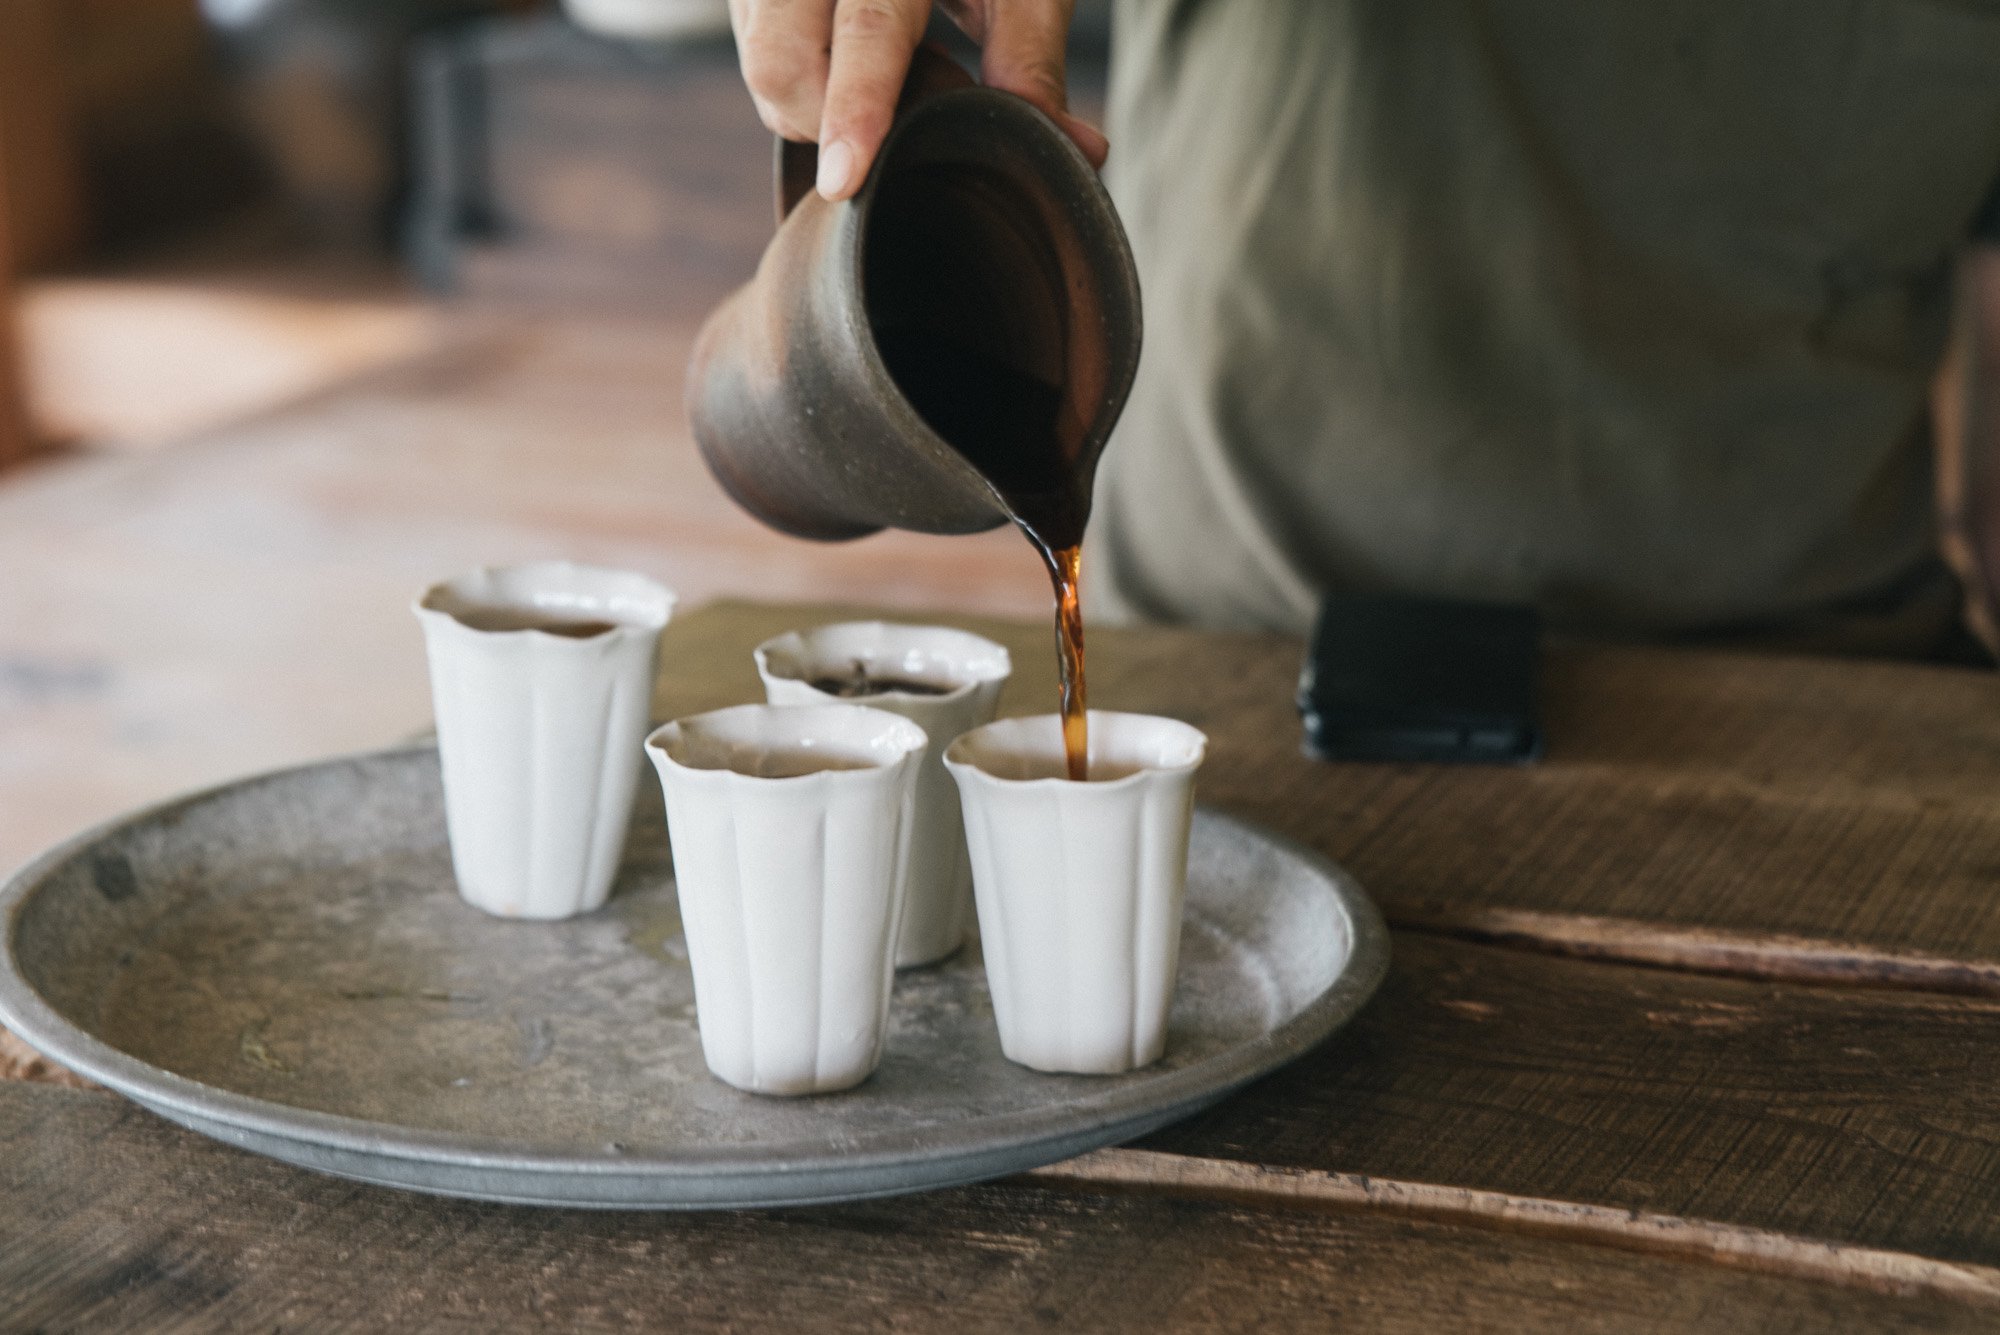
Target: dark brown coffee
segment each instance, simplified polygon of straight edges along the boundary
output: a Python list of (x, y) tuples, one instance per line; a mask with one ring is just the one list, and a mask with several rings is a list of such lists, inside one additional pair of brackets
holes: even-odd
[(877, 341), (886, 366), (921, 417), (990, 481), (1014, 520), (1042, 556), (1055, 591), (1057, 648), (1060, 672), (1059, 695), (1069, 778), (1080, 782), (1088, 777), (1088, 749), (1083, 626), (1080, 603), (1080, 555), (1090, 504), (1089, 477), (1080, 475), (1061, 444), (1057, 423), (1063, 400), (1061, 389), (983, 353), (922, 330), (878, 330)]
[(816, 773), (858, 771), (875, 767), (876, 762), (863, 759), (829, 754), (814, 750), (803, 750), (796, 752), (771, 752), (762, 754), (750, 763), (729, 766), (736, 771), (756, 777), (773, 779), (802, 777)]
[(1058, 550), (1048, 558), (1057, 599), (1057, 646), (1060, 675), (1060, 705), (1069, 779), (1081, 782), (1088, 778), (1088, 725), (1085, 694), (1084, 633), (1080, 602), (1080, 544), (1073, 544)]
[(1076, 465), (1086, 419), (1098, 409), (1090, 400), (1066, 420), (1066, 383), (1077, 340), (1095, 337), (1093, 330), (1071, 326), (1078, 317), (1062, 266), (1047, 259), (1061, 250), (1047, 217), (1027, 205), (1006, 176), (953, 163), (884, 179), (866, 240), (867, 301), (878, 349), (890, 374), (921, 418), (989, 481), (1012, 518), (1041, 554), (1055, 590), (1061, 708), (1070, 778), (1085, 779), (1088, 749), (1078, 558), (1090, 507), (1091, 472)]
[(455, 613), (455, 619), (476, 630), (495, 632), (533, 630), (568, 638), (584, 639), (606, 634), (618, 628), (618, 624), (610, 621), (559, 618), (540, 611), (512, 608), (481, 608)]
[(847, 677), (824, 676), (812, 679), (809, 684), (817, 691), (843, 699), (877, 696), (894, 693), (932, 697), (946, 695), (956, 688), (951, 685), (903, 678), (860, 675)]

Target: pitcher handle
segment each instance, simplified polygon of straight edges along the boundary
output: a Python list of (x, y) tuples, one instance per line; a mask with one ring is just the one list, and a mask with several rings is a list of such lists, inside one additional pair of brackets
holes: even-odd
[[(916, 48), (897, 107), (898, 118), (919, 102), (941, 92), (974, 85), (974, 78), (939, 46), (927, 41)], [(777, 138), (774, 159), (774, 188), (778, 223), (782, 223), (801, 199), (815, 188), (818, 166), (818, 144), (809, 141), (797, 142)]]

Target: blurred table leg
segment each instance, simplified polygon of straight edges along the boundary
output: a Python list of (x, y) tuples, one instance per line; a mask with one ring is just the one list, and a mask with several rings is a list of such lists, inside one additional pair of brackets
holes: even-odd
[[(7, 218), (7, 181), (4, 173), (0, 173), (0, 469), (21, 461), (30, 453), (32, 441), (25, 400), (25, 390), (17, 322), (13, 255)], [(4, 148), (5, 125), (0, 123), (0, 149)]]
[(66, 22), (73, 18), (61, 0), (0, 0), (0, 468), (17, 461), (34, 445), (25, 408), (16, 303), (16, 283), (22, 274), (67, 262), (77, 255), (85, 234), (83, 191), (65, 42)]

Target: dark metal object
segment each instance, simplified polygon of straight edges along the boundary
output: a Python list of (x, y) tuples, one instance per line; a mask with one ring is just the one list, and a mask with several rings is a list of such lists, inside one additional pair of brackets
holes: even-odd
[[(811, 191), (811, 146), (780, 145), (778, 171), (781, 223), (752, 281), (723, 302), (704, 327), (689, 368), (686, 396), (695, 437), (721, 485), (750, 513), (780, 531), (815, 539), (855, 538), (887, 527), (946, 534), (984, 531), (1008, 518), (995, 487), (919, 415), (885, 363), (878, 341), (886, 323), (908, 317), (920, 337), (963, 347), (1061, 391), (1060, 447), (1079, 479), (1090, 477), (1136, 373), (1141, 333), (1139, 288), (1130, 249), (1110, 199), (1087, 161), (1054, 122), (1014, 95), (977, 87), (948, 58), (921, 51), (894, 125), (860, 194), (834, 205)], [(937, 242), (918, 251), (869, 244), (886, 208), (906, 208), (920, 199), (925, 217), (912, 232)]]
[(1316, 856), (1226, 816), (1197, 813), (1179, 985), (1166, 1058), (1129, 1076), (1038, 1075), (1001, 1058), (977, 951), (899, 978), (884, 1066), (857, 1091), (811, 1099), (766, 1099), (733, 1090), (708, 1076), (701, 1056), (658, 793), (642, 795), (618, 890), (604, 911), (555, 925), (500, 921), (464, 906), (453, 891), (434, 749), (358, 756), (248, 780), (145, 810), (81, 835), (22, 870), (0, 895), (0, 1021), (45, 1053), (173, 1120), (228, 1142), (326, 1172), (431, 1192), (534, 1203), (672, 1208), (772, 1205), (893, 1194), (999, 1176), (1129, 1138), (1191, 1113), (1307, 1051), (1348, 1019), (1375, 989), (1387, 964), (1387, 933), (1378, 914), (1348, 876)]
[(1381, 762), (1527, 763), (1540, 757), (1543, 747), (1537, 696), (1541, 632), (1541, 616), (1531, 607), (1392, 595), (1335, 593), (1323, 601), (1300, 678), (1296, 700), (1304, 722), (1306, 752), (1321, 759)]

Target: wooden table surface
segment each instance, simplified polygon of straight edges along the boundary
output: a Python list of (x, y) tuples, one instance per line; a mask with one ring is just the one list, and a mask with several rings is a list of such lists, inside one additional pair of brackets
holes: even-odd
[[(321, 1177), (192, 1136), (100, 1091), (26, 1079), (0, 1082), (0, 1329), (504, 1328), (1149, 1329), (1996, 1330), (2000, 1313), (2000, 677), (1904, 665), (1555, 645), (1547, 653), (1548, 759), (1528, 770), (1322, 764), (1301, 758), (1291, 696), (1301, 646), (1284, 639), (1136, 630), (1094, 635), (1092, 703), (1184, 717), (1212, 737), (1200, 798), (1307, 842), (1354, 870), (1396, 928), (1389, 980), (1355, 1023), (1301, 1062), (1194, 1119), (1135, 1143), (985, 1186), (845, 1207), (684, 1216), (529, 1209), (432, 1199)], [(758, 697), (749, 647), (778, 630), (853, 614), (854, 609), (717, 604), (670, 627), (657, 709), (664, 716)], [(1055, 694), (1048, 627), (963, 620), (1015, 651), (1008, 712), (1043, 712)]]

